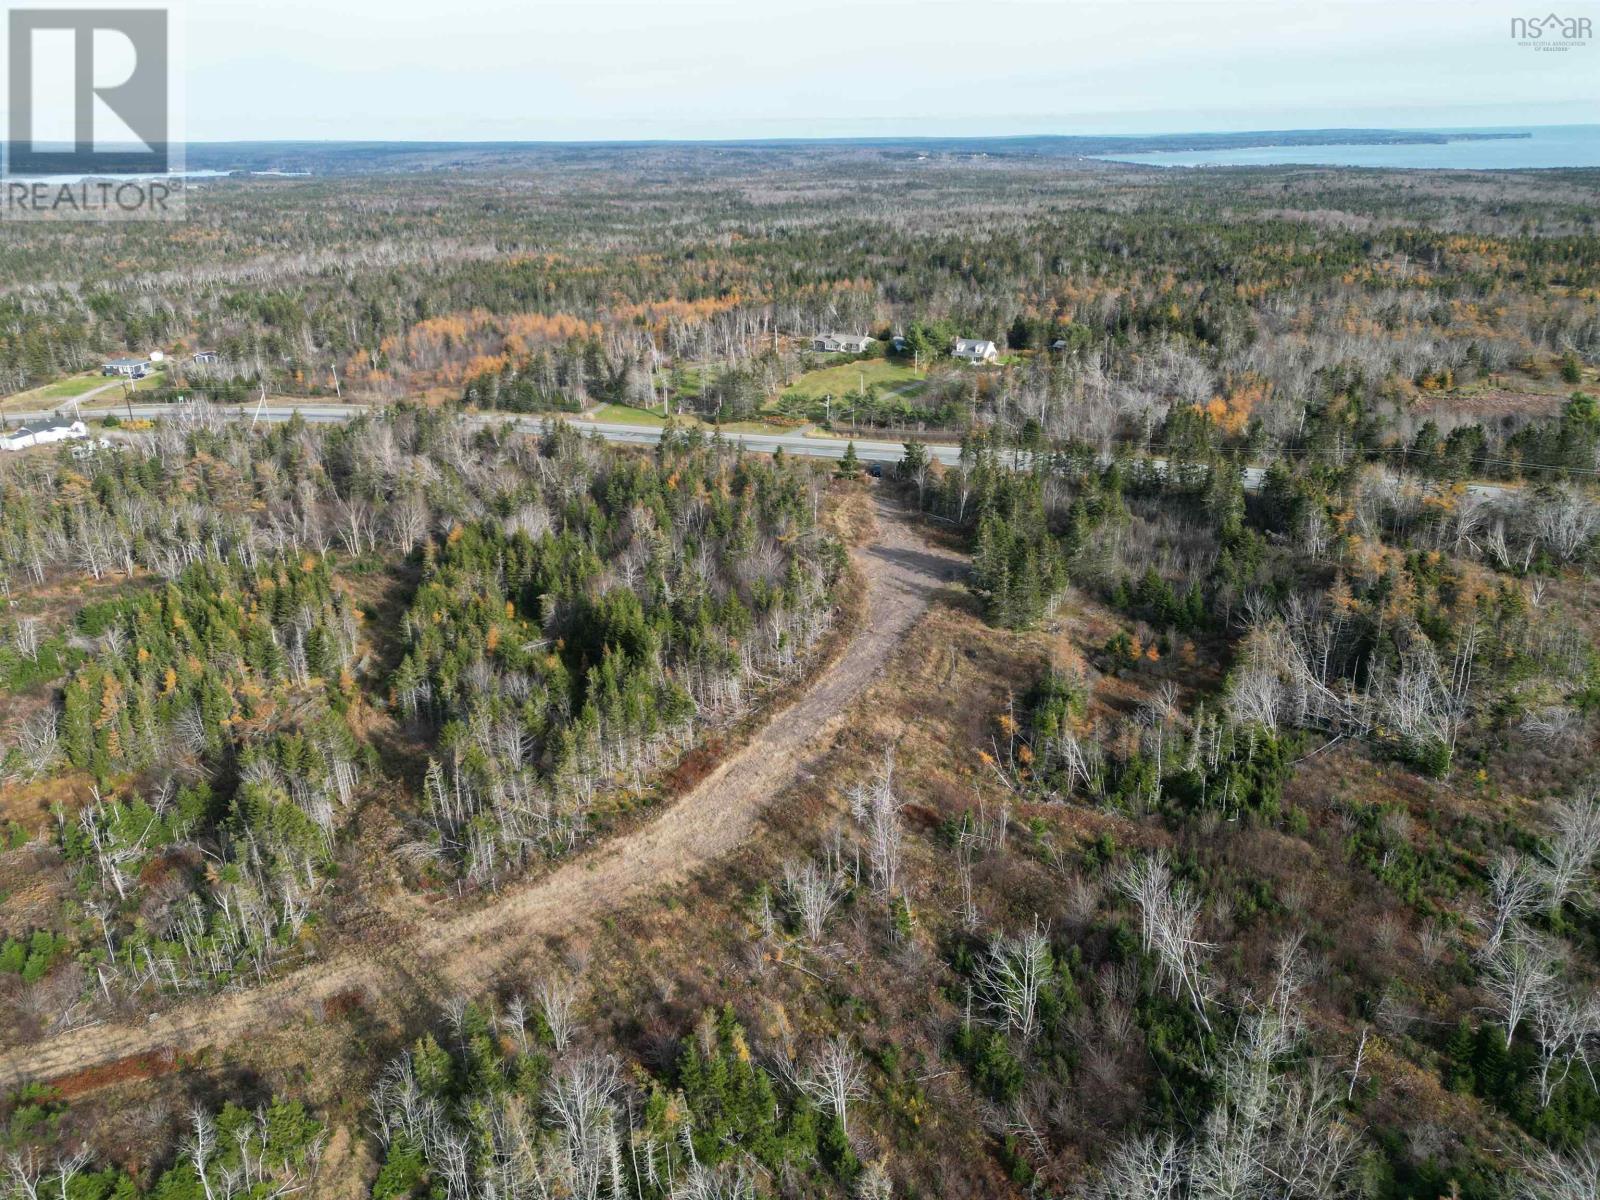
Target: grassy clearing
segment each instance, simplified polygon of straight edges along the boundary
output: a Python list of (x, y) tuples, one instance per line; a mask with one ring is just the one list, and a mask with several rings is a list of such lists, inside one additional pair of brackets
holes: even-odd
[(38, 390), (37, 395), (43, 399), (68, 398), (82, 395), (111, 380), (95, 374), (85, 374), (56, 381)]
[(591, 412), (584, 414), (583, 419), (606, 423), (655, 427), (663, 427), (667, 421), (658, 411), (643, 409), (616, 403), (607, 403), (599, 406)]
[(103, 384), (111, 381), (95, 374), (86, 374), (63, 378), (41, 386), (0, 399), (1, 403), (25, 409), (32, 404), (48, 404), (80, 396)]
[(674, 394), (683, 398), (698, 398), (703, 388), (708, 368), (694, 366), (680, 366), (665, 373)]
[(839, 396), (857, 393), (864, 384), (868, 387), (879, 385), (900, 388), (921, 387), (921, 376), (909, 366), (883, 359), (870, 359), (809, 371), (783, 392), (783, 398), (816, 399), (828, 394)]

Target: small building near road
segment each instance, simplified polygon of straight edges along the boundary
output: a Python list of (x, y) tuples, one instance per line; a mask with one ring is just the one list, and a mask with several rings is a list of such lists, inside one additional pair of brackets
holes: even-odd
[(137, 358), (120, 358), (107, 361), (103, 366), (102, 374), (111, 377), (119, 377), (136, 380), (144, 378), (151, 372), (150, 360)]
[(951, 355), (958, 359), (973, 364), (992, 363), (998, 360), (998, 351), (994, 341), (973, 339), (957, 339)]
[(87, 439), (89, 435), (86, 425), (81, 421), (75, 421), (69, 424), (26, 426), (0, 434), (0, 451), (11, 452), (23, 450), (35, 446), (51, 444), (66, 441)]
[(832, 333), (817, 334), (812, 340), (812, 349), (817, 352), (834, 353), (851, 353), (856, 354), (865, 353), (875, 343), (875, 339), (869, 336)]
[(219, 360), (219, 354), (215, 351), (197, 351), (192, 356), (192, 362), (199, 365), (210, 364), (216, 364)]

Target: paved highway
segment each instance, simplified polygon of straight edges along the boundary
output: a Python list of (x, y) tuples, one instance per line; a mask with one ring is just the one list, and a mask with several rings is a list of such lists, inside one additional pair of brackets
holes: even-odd
[[(214, 406), (215, 411), (236, 419), (286, 421), (297, 413), (310, 423), (343, 422), (369, 410), (366, 405), (338, 403), (281, 404)], [(724, 433), (725, 440), (757, 453), (774, 453), (780, 448), (787, 454), (834, 459), (842, 459), (848, 444), (845, 439), (794, 434)], [(599, 422), (566, 416), (559, 418), (580, 432), (597, 434), (606, 440), (623, 444), (651, 446), (659, 442), (662, 432), (660, 427)], [(857, 458), (864, 462), (898, 463), (904, 455), (903, 443), (855, 439)], [(476, 414), (465, 418), (477, 426), (510, 424), (526, 432), (538, 432), (548, 418), (500, 414)], [(134, 405), (130, 410), (133, 417), (153, 419), (171, 418), (175, 410), (171, 405)], [(931, 458), (949, 466), (959, 461), (958, 446), (929, 443), (927, 449)], [(1257, 491), (1266, 476), (1266, 468), (1248, 465), (1243, 471), (1244, 488)], [(1470, 482), (1468, 492), (1491, 498), (1515, 490), (1501, 485)], [(14, 424), (57, 418), (58, 411), (5, 414), (8, 422)], [(127, 415), (130, 409), (126, 407), (86, 412), (84, 416)], [(1164, 460), (1155, 459), (1157, 469), (1165, 468)]]
[[(283, 421), (298, 413), (308, 422), (323, 423), (343, 421), (367, 411), (367, 406), (355, 404), (294, 404), (214, 406), (215, 411), (237, 419)], [(781, 447), (784, 452), (824, 458), (843, 458), (848, 442), (843, 439), (795, 434), (724, 433), (725, 440), (757, 453), (772, 453)], [(660, 440), (661, 428), (653, 426), (618, 424), (565, 416), (559, 418), (583, 433), (596, 433), (608, 441), (637, 445), (654, 445)], [(899, 462), (904, 453), (902, 443), (858, 439), (855, 443), (858, 458), (867, 462)], [(137, 405), (85, 412), (84, 417), (111, 415), (153, 419), (170, 418), (175, 410), (170, 405)], [(537, 432), (547, 419), (509, 414), (476, 414), (466, 419), (479, 426), (509, 424), (529, 432)], [(959, 447), (949, 445), (929, 445), (931, 457), (950, 465), (959, 460)], [(12, 423), (57, 419), (57, 412), (6, 413), (7, 420)]]

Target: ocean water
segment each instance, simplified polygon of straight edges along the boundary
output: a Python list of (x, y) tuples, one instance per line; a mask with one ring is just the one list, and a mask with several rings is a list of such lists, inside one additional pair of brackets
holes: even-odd
[[(1365, 167), (1496, 170), (1571, 167), (1600, 167), (1600, 125), (1534, 126), (1486, 130), (1482, 132), (1527, 132), (1530, 137), (1483, 140), (1455, 140), (1441, 143), (1293, 146), (1268, 146), (1211, 150), (1168, 151), (1097, 156), (1110, 160), (1159, 166), (1186, 167), (1296, 164)], [(1472, 130), (1429, 130), (1443, 134), (1477, 132)]]
[(196, 169), (179, 171), (134, 173), (113, 175), (73, 174), (45, 175), (9, 175), (5, 178), (21, 183), (76, 184), (87, 180), (136, 181), (170, 178), (201, 179), (226, 176), (229, 172), (213, 169)]

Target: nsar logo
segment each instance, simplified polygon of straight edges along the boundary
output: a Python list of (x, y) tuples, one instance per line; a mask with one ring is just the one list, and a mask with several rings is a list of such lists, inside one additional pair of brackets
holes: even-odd
[(1564, 16), (1554, 12), (1542, 16), (1511, 18), (1511, 38), (1523, 46), (1539, 50), (1560, 52), (1584, 46), (1592, 36), (1592, 21), (1590, 17)]

